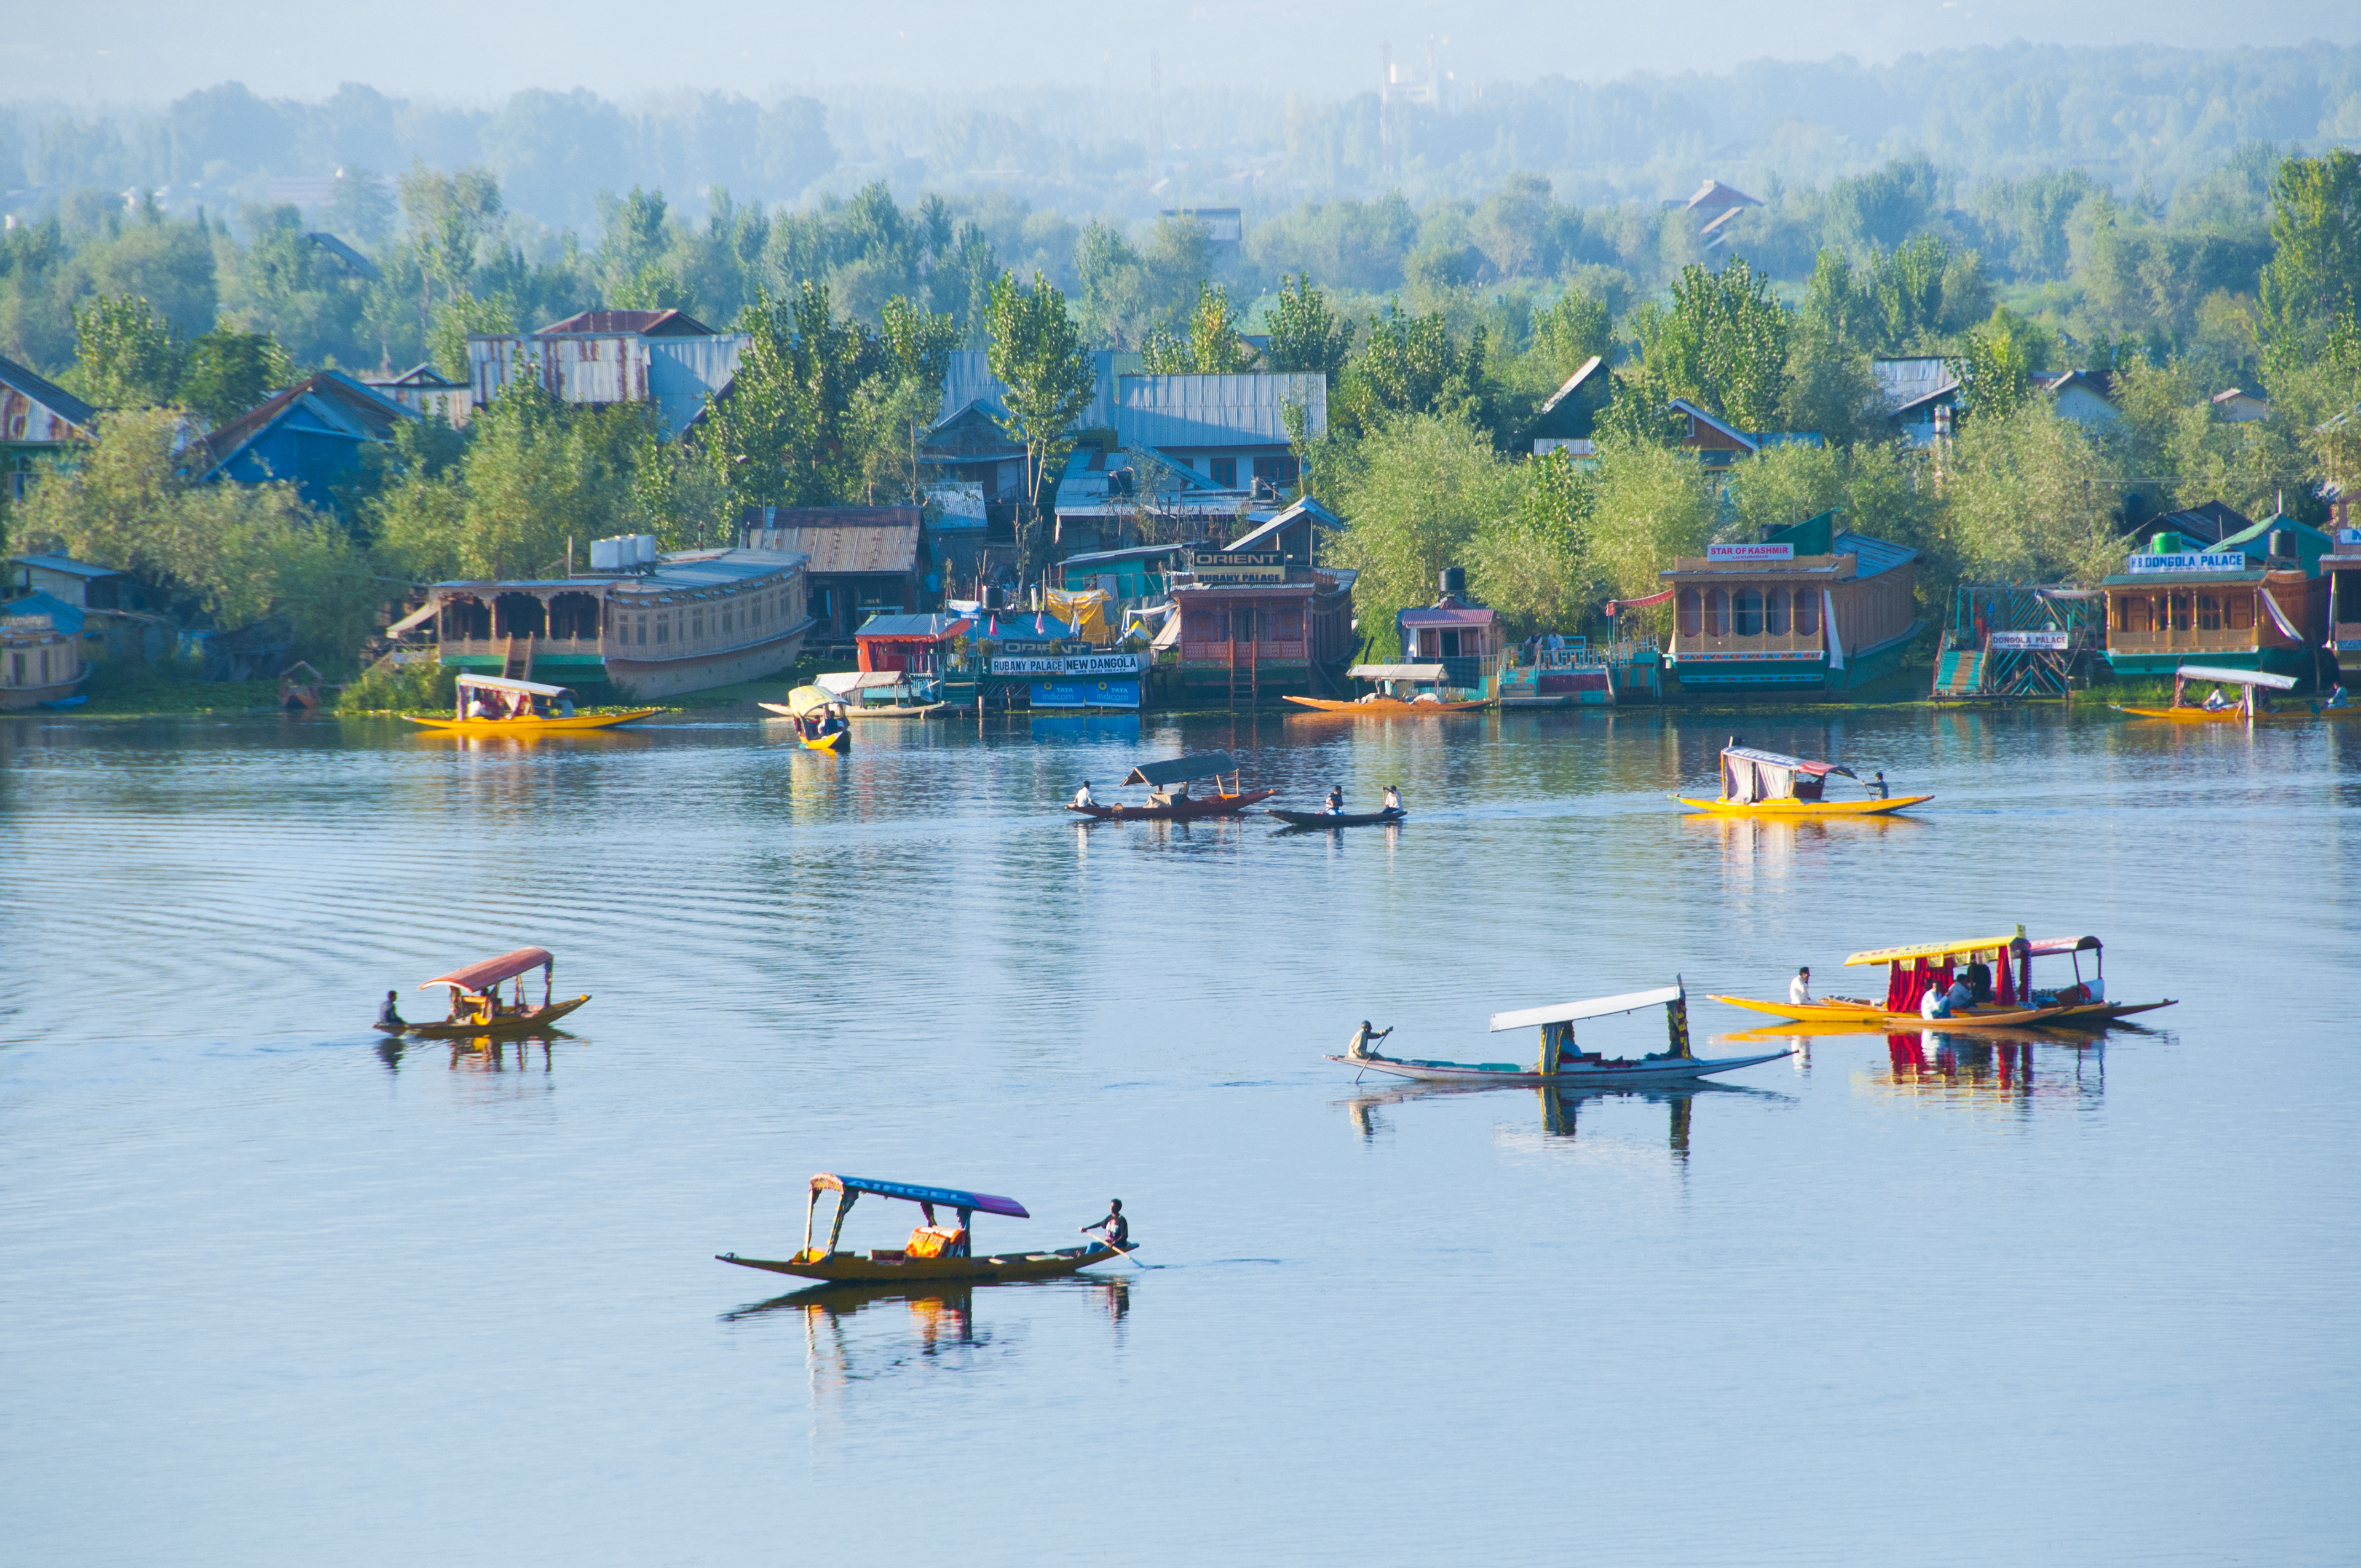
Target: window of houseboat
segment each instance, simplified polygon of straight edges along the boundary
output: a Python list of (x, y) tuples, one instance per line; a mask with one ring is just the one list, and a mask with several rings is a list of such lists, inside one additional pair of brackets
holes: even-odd
[(2187, 592), (2172, 592), (2166, 595), (2169, 630), (2191, 630), (2192, 595)]
[(2256, 606), (2251, 593), (2224, 596), (2224, 623), (2228, 630), (2251, 630), (2256, 625)]
[(1733, 634), (1740, 637), (1760, 637), (1763, 629), (1763, 606), (1762, 591), (1752, 587), (1742, 587), (1734, 591), (1732, 597), (1733, 617)]
[(1817, 589), (1796, 589), (1794, 604), (1793, 626), (1795, 635), (1806, 637), (1817, 635), (1818, 631), (1820, 600)]
[(1769, 635), (1784, 637), (1788, 631), (1789, 593), (1784, 589), (1773, 587), (1764, 593), (1764, 630)]
[(2223, 629), (2223, 619), (2220, 600), (2214, 595), (2196, 596), (2196, 628), (2202, 630), (2217, 631)]
[(1211, 611), (1191, 611), (1188, 617), (1187, 636), (1197, 641), (1212, 641), (1214, 634), (1214, 619)]
[(1697, 637), (1700, 632), (1700, 595), (1698, 589), (1692, 587), (1680, 590), (1677, 601), (1677, 628), (1680, 635), (1690, 638)]
[(1300, 640), (1302, 634), (1302, 617), (1300, 609), (1288, 609), (1278, 611), (1276, 636), (1282, 640)]
[(658, 616), (655, 627), (655, 640), (658, 644), (666, 644), (669, 640), (670, 626), (668, 617)]
[(1725, 590), (1716, 587), (1708, 590), (1705, 597), (1704, 618), (1704, 635), (1709, 638), (1720, 638), (1728, 635), (1729, 625), (1728, 597)]
[(2154, 600), (2147, 595), (2123, 596), (2117, 602), (2117, 630), (2131, 632), (2151, 632), (2156, 630), (2156, 609)]

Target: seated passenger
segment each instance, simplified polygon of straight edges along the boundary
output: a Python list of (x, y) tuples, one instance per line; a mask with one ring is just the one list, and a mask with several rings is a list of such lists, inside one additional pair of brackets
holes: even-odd
[(2221, 688), (2217, 685), (2202, 702), (2202, 707), (2209, 711), (2220, 711), (2233, 706)]
[(2333, 689), (2323, 706), (2325, 709), (2333, 710), (2345, 708), (2348, 705), (2347, 690), (2339, 683)]

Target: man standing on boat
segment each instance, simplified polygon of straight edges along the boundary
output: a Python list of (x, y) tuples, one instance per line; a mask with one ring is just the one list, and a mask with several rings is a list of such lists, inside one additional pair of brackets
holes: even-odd
[(1123, 1250), (1128, 1243), (1128, 1223), (1122, 1212), (1122, 1204), (1120, 1199), (1110, 1199), (1110, 1213), (1102, 1220), (1082, 1228), (1084, 1234), (1096, 1230), (1104, 1230), (1105, 1242), (1115, 1250)]
[(1810, 1005), (1813, 1000), (1810, 993), (1810, 971), (1807, 966), (1800, 968), (1789, 986), (1789, 1001), (1792, 1005)]
[(1363, 1020), (1354, 1034), (1348, 1046), (1348, 1057), (1353, 1059), (1372, 1059), (1380, 1054), (1370, 1048), (1374, 1042), (1389, 1036), (1392, 1031), (1390, 1025), (1387, 1030), (1373, 1032), (1370, 1021)]

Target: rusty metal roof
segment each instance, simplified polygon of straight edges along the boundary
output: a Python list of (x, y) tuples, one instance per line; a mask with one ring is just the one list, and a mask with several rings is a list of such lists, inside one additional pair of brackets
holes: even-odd
[(813, 575), (903, 575), (917, 572), (921, 515), (917, 508), (752, 508), (741, 517), (749, 546), (801, 552), (811, 557), (807, 570)]

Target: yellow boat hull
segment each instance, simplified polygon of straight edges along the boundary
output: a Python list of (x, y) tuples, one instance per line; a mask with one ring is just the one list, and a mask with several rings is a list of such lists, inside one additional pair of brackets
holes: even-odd
[(851, 732), (847, 729), (816, 739), (808, 737), (798, 737), (800, 744), (806, 749), (827, 751), (840, 751), (848, 750), (851, 742)]
[(2113, 705), (2118, 712), (2136, 718), (2158, 719), (2180, 723), (2206, 723), (2242, 722), (2247, 718), (2241, 707), (2210, 710), (2200, 707), (2154, 708)]
[(2053, 1021), (2063, 1023), (2079, 1009), (2070, 1005), (2026, 1009), (1992, 1009), (1960, 1014), (1939, 1019), (1927, 1019), (1916, 1013), (1890, 1013), (1878, 1004), (1856, 999), (1835, 999), (1824, 1003), (1799, 1004), (1716, 995), (1711, 999), (1737, 1007), (1802, 1024), (1871, 1025), (1895, 1030), (1920, 1029), (1949, 1032), (1990, 1028), (2018, 1028)]
[(1490, 698), (1458, 702), (1409, 702), (1389, 696), (1367, 701), (1326, 699), (1288, 694), (1283, 700), (1315, 711), (1360, 717), (1424, 716), (1441, 713), (1479, 710), (1493, 706)]
[(524, 737), (553, 733), (566, 733), (607, 729), (649, 718), (662, 709), (653, 707), (611, 714), (580, 715), (571, 718), (506, 719), (459, 719), (408, 714), (402, 716), (411, 722), (433, 729), (472, 735), (500, 735)]
[(1119, 1249), (1100, 1243), (1086, 1246), (1046, 1252), (959, 1257), (910, 1258), (897, 1251), (826, 1253), (817, 1249), (799, 1252), (788, 1260), (767, 1260), (741, 1257), (734, 1254), (717, 1255), (717, 1260), (740, 1266), (829, 1282), (867, 1285), (975, 1282), (1042, 1278), (1068, 1275), (1133, 1250), (1137, 1243)]
[(1691, 810), (1718, 817), (1857, 817), (1888, 815), (1932, 799), (1932, 795), (1853, 801), (1803, 801), (1789, 799), (1746, 803), (1674, 797)]

